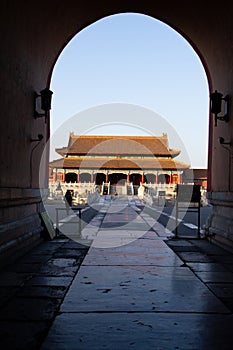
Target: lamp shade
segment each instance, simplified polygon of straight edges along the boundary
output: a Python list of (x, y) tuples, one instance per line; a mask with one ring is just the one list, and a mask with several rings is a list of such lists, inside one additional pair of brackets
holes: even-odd
[(216, 89), (215, 92), (211, 93), (210, 97), (211, 107), (211, 112), (215, 114), (217, 114), (221, 112), (222, 108), (222, 100), (223, 95), (219, 92), (218, 93)]
[(41, 109), (47, 112), (51, 109), (51, 101), (53, 92), (47, 88), (44, 89), (40, 91), (41, 97)]

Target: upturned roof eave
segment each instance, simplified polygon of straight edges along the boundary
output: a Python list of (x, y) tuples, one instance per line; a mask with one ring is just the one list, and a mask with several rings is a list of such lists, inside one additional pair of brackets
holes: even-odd
[(61, 168), (66, 169), (81, 169), (79, 168), (86, 169), (108, 169), (128, 170), (132, 169), (151, 170), (182, 170), (189, 169), (191, 166), (183, 162), (164, 159), (151, 160), (139, 159), (136, 161), (123, 159), (121, 158), (111, 159), (105, 158), (107, 159), (98, 158), (94, 159), (76, 158), (66, 158), (61, 160), (56, 164), (51, 164), (50, 162), (50, 167), (57, 168), (59, 164)]
[(118, 151), (111, 152), (111, 151), (107, 153), (108, 152), (91, 152), (93, 153), (85, 152), (79, 152), (81, 153), (75, 152), (70, 151), (64, 154), (64, 153), (62, 154), (66, 156), (66, 157), (71, 156), (84, 157), (88, 155), (89, 156), (115, 156), (118, 154), (124, 156), (131, 156), (131, 155), (136, 157), (137, 156), (145, 156), (164, 157), (169, 157), (173, 158), (179, 155), (180, 153), (181, 152), (176, 152), (170, 153), (172, 152), (156, 153), (152, 153), (150, 152), (146, 153), (142, 153), (124, 152), (116, 152)]

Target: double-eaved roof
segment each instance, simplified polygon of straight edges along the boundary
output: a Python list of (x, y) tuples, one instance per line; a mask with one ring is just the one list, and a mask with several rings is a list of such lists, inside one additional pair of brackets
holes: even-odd
[(96, 136), (76, 136), (71, 131), (70, 135), (68, 145), (69, 146), (57, 149), (56, 148), (56, 152), (63, 156), (66, 155), (117, 155), (115, 154), (124, 155), (142, 155), (165, 156), (174, 157), (180, 154), (180, 151), (174, 149), (168, 148), (168, 141), (167, 134), (163, 134), (162, 136)]
[(177, 170), (189, 168), (187, 164), (172, 159), (180, 154), (181, 151), (169, 148), (167, 134), (162, 134), (162, 136), (82, 136), (78, 136), (71, 132), (69, 136), (69, 141), (67, 147), (57, 148), (56, 152), (64, 158), (51, 162), (50, 166), (54, 168), (68, 168), (113, 169), (164, 169)]

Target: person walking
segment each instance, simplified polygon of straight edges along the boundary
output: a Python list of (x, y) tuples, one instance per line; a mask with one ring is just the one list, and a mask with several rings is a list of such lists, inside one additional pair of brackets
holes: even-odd
[(65, 196), (65, 201), (67, 213), (67, 215), (69, 214), (69, 210), (72, 204), (72, 194), (71, 190), (67, 190)]

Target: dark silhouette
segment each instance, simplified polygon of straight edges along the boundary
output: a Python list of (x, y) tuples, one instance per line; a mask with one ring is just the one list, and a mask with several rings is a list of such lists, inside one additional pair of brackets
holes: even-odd
[(71, 190), (67, 190), (65, 196), (65, 202), (67, 211), (67, 215), (69, 214), (69, 210), (71, 205), (72, 205), (72, 192)]

